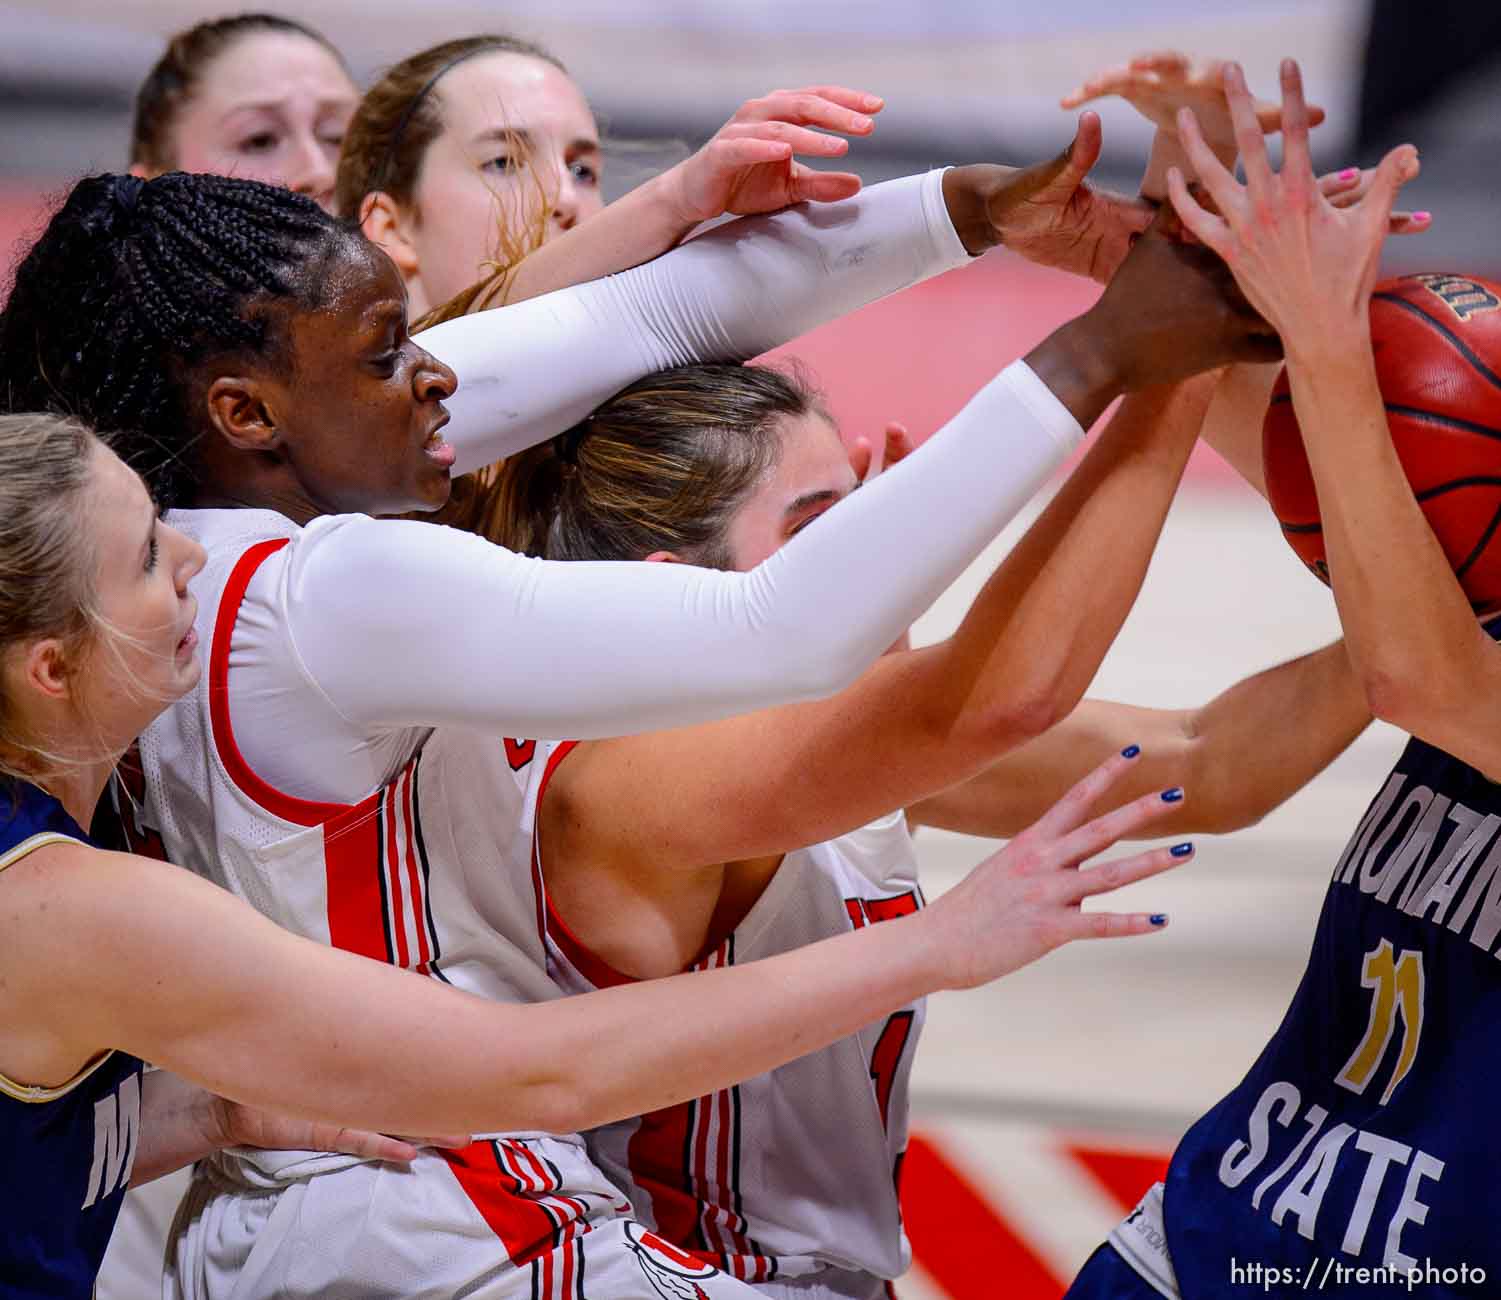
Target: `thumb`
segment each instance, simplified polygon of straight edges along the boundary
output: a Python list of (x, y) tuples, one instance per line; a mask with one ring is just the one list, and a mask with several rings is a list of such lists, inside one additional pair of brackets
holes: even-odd
[(1051, 159), (1024, 169), (1014, 188), (1013, 199), (1020, 199), (1051, 191), (1071, 195), (1081, 184), (1098, 159), (1101, 151), (1101, 129), (1099, 116), (1092, 111), (1081, 114), (1074, 138), (1062, 152)]
[(1390, 150), (1381, 160), (1366, 197), (1358, 206), (1385, 230), (1398, 193), (1402, 186), (1417, 176), (1420, 168), (1417, 150), (1409, 143)]
[(1102, 130), (1100, 118), (1097, 113), (1090, 111), (1081, 114), (1078, 120), (1076, 135), (1063, 156), (1063, 165), (1057, 179), (1069, 181), (1071, 188), (1076, 187), (1088, 174), (1100, 157), (1102, 145)]

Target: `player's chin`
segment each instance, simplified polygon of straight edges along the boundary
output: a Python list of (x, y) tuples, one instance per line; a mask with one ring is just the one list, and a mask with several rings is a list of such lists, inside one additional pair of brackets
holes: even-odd
[(448, 503), (452, 492), (452, 476), (449, 468), (429, 465), (422, 466), (415, 476), (396, 496), (398, 503), (390, 506), (379, 513), (385, 514), (430, 513), (438, 510)]

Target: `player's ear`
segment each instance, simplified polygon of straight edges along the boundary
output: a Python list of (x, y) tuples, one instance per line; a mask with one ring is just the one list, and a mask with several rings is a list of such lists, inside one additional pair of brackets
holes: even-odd
[(687, 563), (673, 552), (666, 550), (657, 550), (644, 557), (645, 562), (666, 563)]
[(416, 277), (419, 267), (417, 251), (412, 239), (412, 224), (409, 211), (383, 191), (377, 191), (365, 196), (361, 204), (360, 215), (361, 230), (370, 241), (383, 249), (396, 265), (404, 280), (409, 281)]

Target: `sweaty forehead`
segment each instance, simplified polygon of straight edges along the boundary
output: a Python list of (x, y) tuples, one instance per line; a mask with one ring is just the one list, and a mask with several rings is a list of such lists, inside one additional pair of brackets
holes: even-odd
[(402, 279), (389, 257), (375, 245), (355, 234), (350, 234), (335, 240), (327, 255), (308, 267), (304, 272), (312, 282), (312, 298), (322, 313), (338, 317), (346, 323), (392, 303), (404, 306), (406, 294)]

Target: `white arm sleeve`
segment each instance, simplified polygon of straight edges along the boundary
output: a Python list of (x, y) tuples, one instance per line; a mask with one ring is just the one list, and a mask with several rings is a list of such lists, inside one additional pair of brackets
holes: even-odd
[(971, 260), (953, 228), (942, 194), (942, 170), (876, 185), (841, 203), (803, 205), (773, 215), (727, 222), (644, 266), (518, 304), (463, 317), (423, 332), (418, 341), (459, 375), (460, 389), (446, 404), (453, 415), (445, 435), (457, 451), (454, 474), (463, 474), (565, 431), (619, 390), (650, 372), (692, 362), (744, 360), (889, 293)]
[(1041, 486), (1083, 436), (1076, 421), (1024, 362), (1016, 362), (989, 384), (943, 429), (903, 462), (839, 504), (755, 569), (745, 574), (638, 562), (548, 562), (519, 556), (468, 534), (420, 523), (335, 515), (307, 527), (282, 577), (286, 630), (304, 673), (348, 723), (369, 728), (455, 723), (533, 738), (595, 738), (683, 725), (834, 692), (851, 682), (932, 602)]

